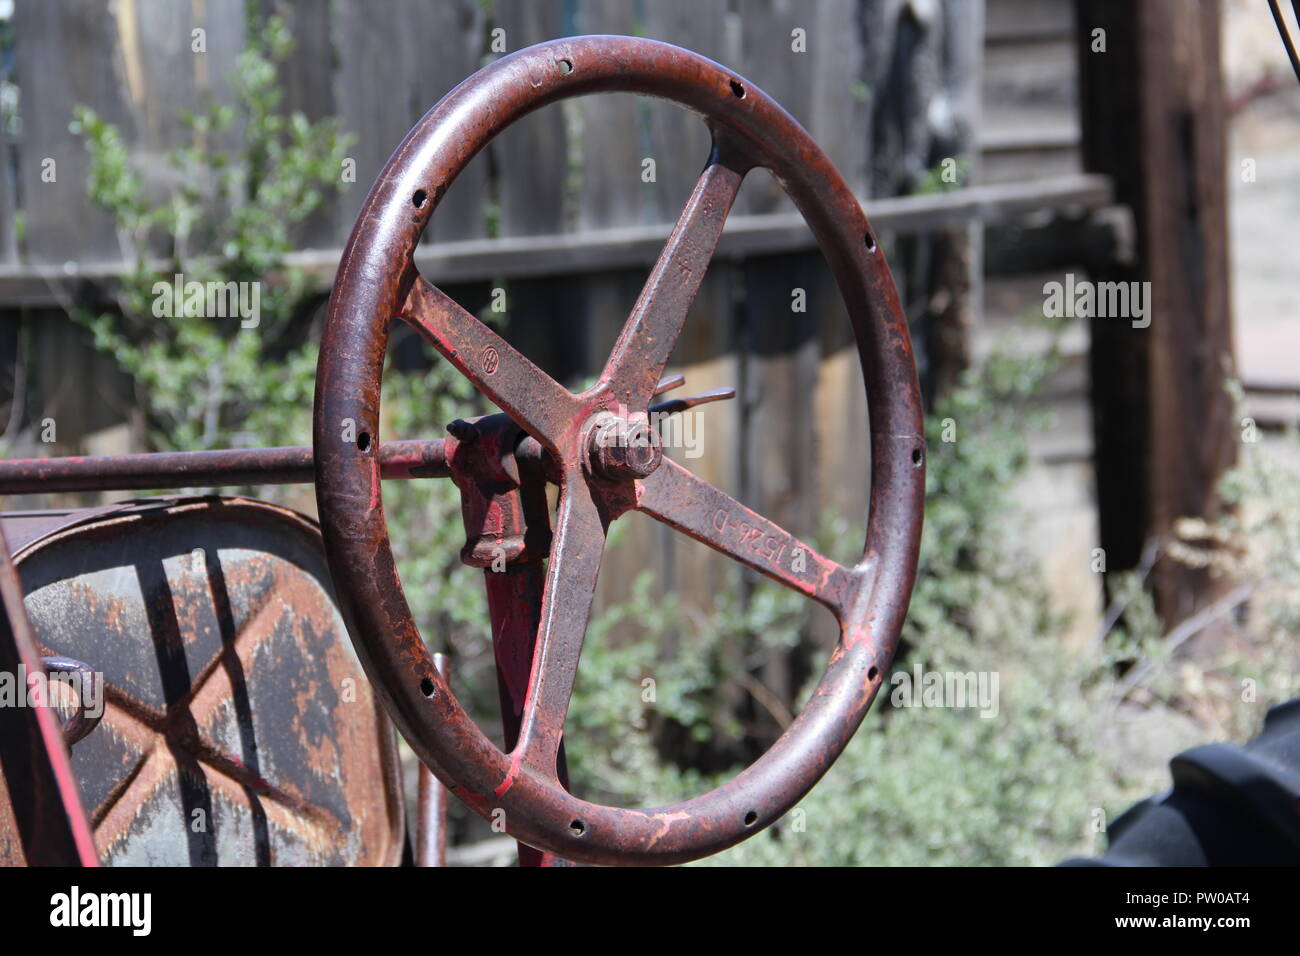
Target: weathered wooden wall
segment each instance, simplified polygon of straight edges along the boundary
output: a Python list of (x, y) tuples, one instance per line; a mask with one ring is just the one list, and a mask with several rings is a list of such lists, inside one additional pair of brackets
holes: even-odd
[(1008, 182), (1073, 173), (1081, 170), (1076, 41), (1074, 0), (987, 0), (983, 68), (980, 81), (982, 108), (979, 136), (983, 178), (991, 182)]
[[(945, 156), (957, 155), (975, 182), (1024, 182), (1078, 170), (1071, 0), (533, 0), (265, 0), (261, 8), (287, 17), (297, 48), (282, 77), (286, 105), (315, 118), (334, 116), (355, 136), (356, 182), (301, 236), (304, 249), (340, 249), (371, 180), (410, 126), (451, 87), (492, 57), (495, 29), (509, 51), (552, 37), (580, 33), (633, 33), (679, 43), (726, 63), (774, 96), (805, 126), (865, 200), (912, 192)], [(243, 0), (62, 0), (58, 3), (17, 0), (13, 24), (22, 127), (0, 181), (0, 272), (74, 262), (82, 272), (122, 257), (112, 223), (85, 199), (85, 147), (67, 130), (72, 107), (83, 102), (120, 126), (154, 189), (170, 184), (166, 152), (189, 136), (179, 111), (231, 98), (229, 76), (246, 41)], [(846, 561), (859, 549), (867, 499), (866, 410), (859, 368), (838, 296), (819, 254), (803, 251), (715, 259), (673, 360), (691, 391), (735, 384), (739, 398), (702, 411), (704, 455), (687, 462), (718, 485), (801, 534), (813, 535), (825, 513), (841, 514), (855, 530), (828, 550)], [(544, 244), (674, 221), (704, 161), (708, 137), (699, 119), (666, 103), (625, 96), (580, 99), (533, 115), (503, 133), (449, 190), (426, 237), (426, 245), (539, 237)], [(541, 365), (572, 384), (597, 372), (643, 281), (645, 264), (510, 273), (509, 261), (496, 280), (474, 277), (461, 290), (479, 302), (496, 283), (507, 289), (508, 337)], [(54, 308), (21, 312), (27, 332), (38, 340), (33, 392), (59, 421), (59, 452), (84, 451), (87, 437), (126, 421), (131, 389)], [(935, 238), (898, 241), (885, 229), (881, 235), (915, 319), (925, 362), (931, 322), (954, 322), (968, 333), (982, 302), (999, 289), (980, 290), (981, 229), (961, 226)], [(602, 575), (602, 601), (617, 599), (640, 569), (655, 570), (659, 587), (706, 607), (732, 571), (723, 559), (649, 521), (630, 520)], [(793, 211), (769, 176), (760, 170), (748, 178), (735, 216)], [(958, 311), (931, 315), (936, 282), (951, 282)], [(790, 675), (774, 671), (764, 677), (785, 697)], [(15, 335), (0, 336), (0, 360), (12, 361)], [(57, 182), (41, 181), (43, 157), (56, 160)], [(791, 312), (796, 287), (807, 292), (807, 312)], [(192, 53), (193, 29), (203, 29), (206, 53)], [(656, 161), (656, 182), (641, 180), (646, 158)], [(21, 313), (0, 305), (0, 315), (10, 328)], [(795, 30), (805, 31), (806, 53), (794, 50)]]
[[(1015, 182), (1076, 174), (1082, 169), (1077, 48), (1080, 43), (1073, 0), (988, 0), (980, 88), (982, 105), (978, 136), (982, 182)], [(1025, 543), (1039, 556), (1054, 608), (1067, 615), (1066, 640), (1073, 648), (1091, 646), (1101, 621), (1103, 597), (1091, 552), (1099, 543), (1089, 366), (1090, 337), (1085, 323), (1071, 327), (1060, 343), (1062, 364), (1035, 400), (1036, 409), (1050, 411), (1051, 425), (1030, 443), (1032, 465), (1017, 491), (1017, 503), (1033, 531)], [(1088, 275), (1089, 219), (1069, 214), (1054, 222), (1048, 217), (988, 230), (980, 328), (971, 343), (977, 360), (993, 348), (1010, 344), (1026, 352), (1041, 352), (1046, 346), (1046, 336), (1026, 332), (1026, 315), (1041, 313), (1044, 282), (1063, 280), (1065, 272)]]
[[(982, 4), (956, 0), (727, 0), (566, 0), (559, 2), (452, 0), (266, 0), (263, 9), (286, 17), (297, 47), (281, 78), (287, 107), (317, 118), (334, 116), (355, 136), (356, 181), (333, 206), (316, 214), (302, 238), (304, 248), (340, 249), (370, 183), (411, 125), (453, 85), (495, 56), (494, 31), (508, 52), (544, 39), (576, 33), (633, 33), (681, 44), (727, 64), (770, 93), (804, 124), (862, 197), (911, 192), (948, 149), (971, 149), (977, 71), (968, 58), (981, 30)], [(868, 505), (866, 410), (860, 370), (838, 294), (818, 253), (715, 259), (673, 360), (691, 391), (735, 384), (738, 398), (703, 410), (703, 457), (683, 460), (741, 500), (800, 534), (813, 536), (827, 511), (843, 515), (854, 530), (827, 550), (844, 561), (857, 556)], [(229, 103), (231, 73), (246, 39), (243, 0), (64, 0), (58, 3), (18, 0), (13, 23), (23, 126), (5, 196), (0, 265), (87, 267), (122, 258), (113, 224), (85, 198), (85, 147), (67, 128), (74, 104), (86, 103), (120, 128), (152, 187), (162, 194), (172, 182), (165, 153), (190, 136), (179, 111), (200, 108), (205, 95)], [(669, 104), (624, 95), (581, 99), (534, 114), (502, 134), (448, 191), (425, 242), (567, 236), (674, 221), (705, 159), (709, 142), (701, 120)], [(508, 265), (499, 279), (464, 289), (481, 300), (497, 282), (507, 290), (508, 336), (544, 368), (574, 384), (598, 371), (644, 279), (644, 267), (512, 278)], [(20, 315), (39, 342), (34, 394), (59, 423), (58, 452), (83, 451), (87, 436), (126, 420), (132, 392), (54, 308), (30, 308)], [(656, 571), (657, 587), (706, 610), (734, 572), (727, 561), (648, 520), (633, 520), (611, 552), (601, 578), (601, 602), (617, 600), (643, 568)], [(766, 171), (751, 174), (735, 208), (736, 216), (793, 211)], [(787, 701), (796, 676), (777, 665), (761, 676)], [(42, 157), (56, 161), (56, 182), (42, 181)], [(792, 311), (794, 289), (806, 290), (807, 311)], [(655, 161), (655, 182), (642, 181), (645, 159)], [(206, 52), (192, 52), (195, 29), (202, 29)], [(17, 242), (13, 210), (21, 210), (24, 232)], [(819, 637), (830, 639), (829, 621), (818, 621)], [(918, 252), (903, 250), (900, 269)]]

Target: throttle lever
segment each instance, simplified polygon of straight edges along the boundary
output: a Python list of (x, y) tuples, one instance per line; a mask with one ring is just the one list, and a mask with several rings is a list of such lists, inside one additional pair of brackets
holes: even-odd
[(685, 383), (685, 375), (681, 373), (664, 376), (656, 385), (652, 397), (658, 397), (667, 392), (680, 387)]
[(668, 400), (652, 406), (648, 410), (649, 414), (670, 415), (703, 404), (734, 398), (736, 394), (735, 387), (725, 386), (707, 391), (698, 395)]

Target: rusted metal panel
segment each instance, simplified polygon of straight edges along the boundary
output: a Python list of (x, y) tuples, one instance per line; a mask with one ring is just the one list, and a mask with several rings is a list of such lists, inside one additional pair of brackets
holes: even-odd
[(313, 522), (298, 513), (261, 502), (229, 498), (172, 498), (123, 505), (79, 522), (76, 513), (46, 517), (56, 528), (18, 548), (16, 557), (32, 627), (43, 652), (83, 660), (104, 677), (103, 715), (98, 727), (72, 748), (72, 766), (92, 821), (96, 847), (106, 865), (283, 865), (396, 864), (404, 839), (394, 737), (346, 640)]
[(44, 667), (33, 630), (24, 611), (19, 576), (0, 531), (0, 672), (12, 680), (12, 691), (25, 693), (23, 701), (7, 700), (0, 708), (0, 809), (0, 865), (96, 866), (98, 862), (90, 828), (69, 757), (64, 735), (51, 706), (32, 706), (26, 695), (29, 675), (44, 677)]

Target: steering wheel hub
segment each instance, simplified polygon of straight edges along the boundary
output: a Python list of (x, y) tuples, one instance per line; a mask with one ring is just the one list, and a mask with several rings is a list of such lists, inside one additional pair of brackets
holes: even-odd
[(644, 417), (624, 418), (607, 412), (598, 414), (589, 431), (587, 453), (589, 469), (602, 477), (613, 481), (648, 478), (659, 466), (663, 456), (660, 436)]

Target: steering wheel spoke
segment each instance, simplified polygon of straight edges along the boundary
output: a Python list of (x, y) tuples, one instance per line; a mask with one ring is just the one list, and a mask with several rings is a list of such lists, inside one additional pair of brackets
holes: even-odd
[(557, 440), (573, 416), (578, 404), (575, 397), (500, 336), (435, 286), (416, 273), (399, 315), (515, 422), (548, 448), (555, 449)]
[(707, 164), (647, 279), (600, 378), (609, 384), (617, 400), (630, 411), (642, 410), (653, 397), (723, 231), (728, 214), (751, 163), (723, 132), (717, 131)]
[(518, 741), (511, 754), (510, 770), (497, 792), (504, 793), (513, 783), (521, 766), (528, 766), (555, 780), (557, 755), (570, 702), (604, 548), (606, 524), (579, 468), (564, 474), (542, 601), (541, 616)]
[(866, 571), (860, 568), (849, 569), (824, 556), (774, 522), (758, 514), (672, 460), (665, 458), (659, 468), (641, 483), (638, 509), (774, 580), (825, 605), (842, 621)]

